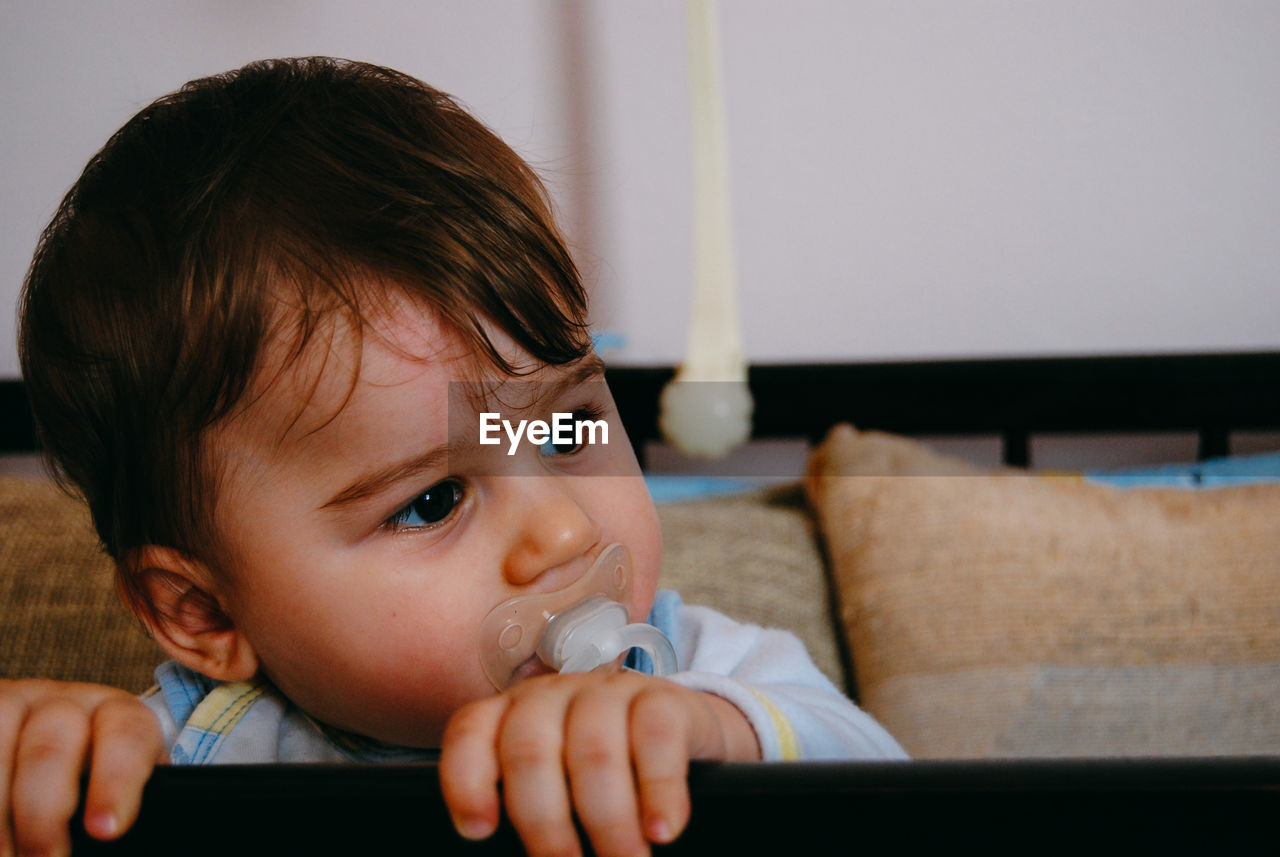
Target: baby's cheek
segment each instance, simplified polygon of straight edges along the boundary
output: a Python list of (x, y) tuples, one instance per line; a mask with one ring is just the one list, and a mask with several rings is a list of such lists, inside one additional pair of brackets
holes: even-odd
[(656, 590), (661, 567), (662, 545), (661, 534), (656, 512), (650, 502), (647, 506), (647, 515), (641, 514), (635, 540), (635, 546), (631, 548), (633, 583), (632, 599), (633, 603), (633, 611), (641, 620), (647, 615), (651, 607)]
[(637, 516), (639, 520), (644, 521), (645, 535), (643, 542), (650, 574), (656, 580), (660, 567), (663, 547), (661, 529), (656, 507), (650, 498), (646, 488), (642, 509)]

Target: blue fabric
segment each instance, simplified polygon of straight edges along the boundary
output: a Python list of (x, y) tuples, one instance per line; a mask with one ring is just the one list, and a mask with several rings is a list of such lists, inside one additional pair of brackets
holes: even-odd
[[(656, 593), (654, 602), (646, 621), (657, 628), (670, 640), (676, 640), (678, 610), (682, 602), (678, 593), (670, 590), (660, 590)], [(652, 660), (646, 652), (638, 648), (631, 650), (625, 662), (627, 668), (648, 675), (653, 675), (654, 667)]]
[(651, 496), (656, 504), (665, 504), (718, 496), (723, 496), (752, 491), (773, 483), (742, 477), (729, 477), (682, 475), (657, 475), (649, 474), (644, 477)]
[[(1192, 463), (1175, 463), (1146, 467), (1085, 471), (1083, 477), (1090, 481), (1118, 488), (1153, 487), (1170, 487), (1197, 489), (1280, 481), (1280, 452), (1251, 455), (1229, 456)], [(776, 483), (744, 477), (707, 476), (664, 474), (646, 474), (644, 478), (655, 504), (667, 504), (750, 492)]]
[(216, 681), (182, 666), (175, 661), (166, 661), (155, 670), (155, 677), (169, 710), (177, 723), (186, 723), (199, 703), (203, 699), (218, 685)]
[(1213, 488), (1280, 481), (1280, 453), (1268, 453), (1258, 455), (1222, 457), (1192, 464), (1172, 464), (1141, 468), (1086, 472), (1083, 476), (1090, 481), (1119, 488), (1168, 487), (1191, 489)]

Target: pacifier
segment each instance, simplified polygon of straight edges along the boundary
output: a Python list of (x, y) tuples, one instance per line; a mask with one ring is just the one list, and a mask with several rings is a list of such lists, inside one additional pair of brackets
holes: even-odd
[(518, 596), (496, 606), (481, 623), (478, 640), (480, 660), (486, 676), (499, 691), (512, 685), (517, 669), (536, 655), (546, 665), (560, 672), (586, 672), (614, 662), (635, 647), (645, 651), (653, 661), (655, 676), (676, 672), (677, 664), (673, 646), (657, 627), (644, 623), (630, 623), (627, 606), (631, 590), (630, 557), (625, 545), (613, 544), (606, 548), (582, 577), (562, 590)]

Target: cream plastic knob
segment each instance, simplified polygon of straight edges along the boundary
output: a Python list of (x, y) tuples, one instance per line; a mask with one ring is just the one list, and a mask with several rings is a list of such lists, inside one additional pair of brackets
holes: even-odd
[(660, 399), (660, 427), (665, 437), (685, 455), (706, 458), (721, 458), (750, 437), (753, 402), (745, 382), (681, 382), (678, 377), (663, 389)]

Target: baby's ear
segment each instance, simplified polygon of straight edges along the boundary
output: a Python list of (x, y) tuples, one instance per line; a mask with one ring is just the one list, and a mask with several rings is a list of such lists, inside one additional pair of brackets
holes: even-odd
[(132, 607), (161, 647), (180, 664), (218, 681), (239, 681), (251, 679), (258, 671), (258, 659), (252, 647), (222, 607), (217, 580), (203, 563), (178, 550), (160, 546), (145, 546), (129, 551), (124, 571), (137, 585)]

